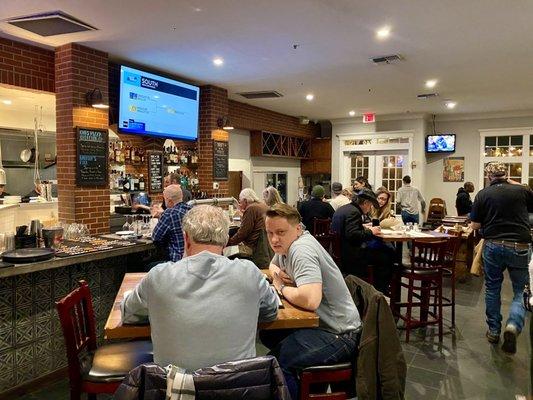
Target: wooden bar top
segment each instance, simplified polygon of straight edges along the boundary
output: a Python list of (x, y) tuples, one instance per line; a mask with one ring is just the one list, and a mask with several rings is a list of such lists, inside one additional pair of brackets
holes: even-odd
[[(150, 337), (150, 327), (148, 324), (144, 325), (138, 325), (122, 324), (120, 306), (125, 292), (134, 289), (137, 284), (147, 273), (126, 273), (114, 302), (113, 307), (109, 315), (104, 328), (104, 339), (145, 338)], [(319, 319), (316, 313), (308, 311), (298, 308), (283, 300), (284, 308), (278, 309), (278, 316), (276, 320), (268, 323), (261, 323), (257, 326), (261, 329), (284, 329), (303, 328), (318, 327), (319, 323)]]

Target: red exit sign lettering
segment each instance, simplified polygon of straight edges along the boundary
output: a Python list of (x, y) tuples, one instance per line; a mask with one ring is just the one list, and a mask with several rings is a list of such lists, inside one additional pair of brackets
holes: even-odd
[(375, 121), (375, 113), (364, 113), (363, 116), (363, 123), (374, 123)]

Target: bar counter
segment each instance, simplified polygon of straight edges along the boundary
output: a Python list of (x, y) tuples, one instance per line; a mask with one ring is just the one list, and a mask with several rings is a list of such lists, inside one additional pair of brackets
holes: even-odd
[(67, 363), (63, 336), (54, 302), (63, 297), (76, 287), (79, 280), (83, 279), (88, 282), (93, 299), (98, 339), (103, 341), (103, 329), (107, 317), (112, 308), (118, 290), (126, 272), (141, 271), (152, 258), (155, 246), (150, 241), (129, 246), (64, 257), (56, 257), (50, 260), (0, 269), (0, 399), (3, 392), (45, 376), (66, 367)]

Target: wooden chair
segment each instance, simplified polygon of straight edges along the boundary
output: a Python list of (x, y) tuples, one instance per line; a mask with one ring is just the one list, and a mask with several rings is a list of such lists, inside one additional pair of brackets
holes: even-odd
[[(344, 400), (353, 397), (355, 383), (354, 372), (354, 366), (349, 362), (330, 365), (315, 366), (302, 369), (300, 373), (300, 400), (306, 400), (310, 399), (317, 400)], [(331, 393), (312, 393), (312, 385), (322, 384), (327, 390), (327, 386), (331, 384)]]
[(315, 236), (323, 234), (327, 234), (330, 232), (331, 224), (331, 220), (332, 219), (328, 218), (323, 219), (314, 217), (316, 218), (313, 218), (313, 230), (314, 234), (313, 235)]
[(80, 280), (78, 288), (74, 290), (65, 297), (56, 302), (56, 306), (64, 336), (67, 353), (71, 400), (81, 400), (81, 393), (87, 393), (90, 399), (96, 399), (96, 394), (103, 393), (113, 394), (130, 370), (141, 364), (154, 361), (151, 341), (139, 341), (106, 345), (97, 348), (95, 321), (90, 291), (86, 281)]
[(451, 292), (449, 297), (443, 296), (443, 307), (451, 307), (451, 315), (452, 327), (455, 327), (455, 299), (456, 277), (456, 264), (457, 256), (462, 240), (462, 231), (452, 231), (447, 232), (453, 236), (448, 239), (448, 245), (446, 249), (445, 254), (443, 273), (443, 278), (447, 278), (450, 279)]
[[(399, 283), (393, 286), (393, 291), (399, 290), (403, 287), (407, 289), (407, 302), (398, 302), (391, 307), (396, 317), (401, 319), (405, 322), (406, 336), (406, 341), (408, 344), (411, 329), (436, 324), (438, 328), (439, 341), (442, 342), (443, 335), (442, 300), (442, 283), (443, 269), (445, 265), (445, 254), (448, 244), (447, 240), (431, 241), (424, 241), (414, 240), (411, 251), (411, 265), (400, 273)], [(413, 308), (420, 308), (420, 315), (418, 319), (413, 316)], [(400, 299), (399, 293), (392, 293), (391, 299)], [(400, 278), (406, 278), (408, 282), (404, 284)], [(402, 308), (406, 308), (406, 314), (401, 313)], [(429, 310), (433, 305), (433, 311)]]
[(433, 224), (440, 224), (447, 213), (446, 208), (446, 204), (444, 200), (440, 198), (434, 198), (430, 200), (428, 210), (427, 223)]

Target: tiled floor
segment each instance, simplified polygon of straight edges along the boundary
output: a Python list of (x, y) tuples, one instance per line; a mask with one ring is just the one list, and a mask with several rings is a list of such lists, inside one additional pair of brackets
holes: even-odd
[[(438, 345), (438, 340), (433, 329), (412, 334), (410, 344), (403, 344), (408, 368), (406, 394), (406, 400), (436, 400), (458, 399), (517, 400), (517, 395), (526, 395), (530, 393), (529, 385), (531, 348), (529, 342), (528, 328), (524, 329), (524, 334), (519, 337), (517, 354), (513, 356), (506, 356), (498, 346), (490, 346), (485, 338), (484, 305), (482, 278), (471, 278), (465, 283), (459, 283), (457, 293), (457, 327), (454, 333), (447, 330), (442, 345)], [(40, 389), (20, 399), (23, 400), (47, 399), (68, 400), (68, 382), (64, 380)], [(504, 321), (512, 293), (509, 283), (506, 277), (503, 294)], [(99, 395), (99, 399), (110, 398)], [(258, 349), (261, 353), (265, 349)]]

